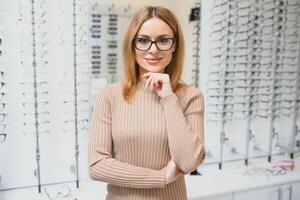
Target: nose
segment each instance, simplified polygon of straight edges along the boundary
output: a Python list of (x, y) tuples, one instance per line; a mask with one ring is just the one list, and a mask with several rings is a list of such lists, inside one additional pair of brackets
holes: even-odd
[(159, 50), (156, 45), (156, 43), (152, 43), (149, 50), (148, 49), (149, 53), (150, 53), (154, 54), (159, 52)]

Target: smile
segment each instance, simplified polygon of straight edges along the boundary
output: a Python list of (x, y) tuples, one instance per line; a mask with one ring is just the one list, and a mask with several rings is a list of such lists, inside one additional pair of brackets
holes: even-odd
[(159, 62), (162, 58), (145, 58), (146, 61), (150, 63), (155, 63)]

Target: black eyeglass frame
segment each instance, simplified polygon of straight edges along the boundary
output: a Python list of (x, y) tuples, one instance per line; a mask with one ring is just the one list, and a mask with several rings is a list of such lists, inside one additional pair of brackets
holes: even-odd
[(6, 133), (1, 133), (0, 136), (0, 143), (1, 143), (5, 142), (7, 135)]
[[(170, 47), (170, 48), (162, 50), (158, 47), (157, 42), (159, 41), (155, 40), (154, 41), (147, 38), (137, 37), (135, 37), (132, 42), (133, 45), (137, 50), (142, 51), (149, 51), (150, 48), (151, 50), (152, 44), (155, 44), (156, 48), (160, 51), (169, 51), (174, 45), (176, 41), (176, 37), (172, 37), (162, 38), (160, 39), (172, 39), (172, 43)], [(144, 50), (139, 49), (136, 45), (136, 42), (134, 42), (138, 39), (145, 39), (150, 41), (151, 43), (148, 49)]]

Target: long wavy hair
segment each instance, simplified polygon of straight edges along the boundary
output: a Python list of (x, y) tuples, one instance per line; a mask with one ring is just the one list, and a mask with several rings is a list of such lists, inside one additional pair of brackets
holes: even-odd
[(122, 82), (123, 92), (123, 97), (127, 102), (131, 102), (132, 98), (136, 91), (139, 80), (139, 67), (136, 61), (136, 57), (135, 50), (133, 44), (133, 40), (143, 23), (149, 19), (156, 17), (162, 20), (169, 25), (172, 30), (175, 37), (175, 43), (176, 47), (173, 53), (171, 61), (166, 68), (164, 73), (166, 73), (169, 75), (172, 88), (175, 93), (181, 86), (181, 77), (183, 68), (184, 52), (184, 40), (182, 31), (177, 19), (175, 15), (169, 10), (163, 7), (157, 6), (156, 7), (150, 6), (146, 6), (137, 11), (133, 16), (130, 21), (123, 39), (123, 52), (124, 73)]

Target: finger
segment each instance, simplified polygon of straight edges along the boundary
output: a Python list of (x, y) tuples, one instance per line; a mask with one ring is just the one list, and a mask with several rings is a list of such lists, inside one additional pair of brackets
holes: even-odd
[(187, 175), (182, 171), (180, 169), (180, 176), (182, 176)]
[(149, 88), (148, 87), (150, 84), (153, 77), (151, 75), (147, 80), (146, 85), (145, 83), (145, 88)]
[(160, 83), (156, 84), (158, 85), (157, 88), (159, 90), (163, 89), (162, 88), (162, 84)]
[(153, 88), (157, 89), (157, 79), (155, 78), (152, 79), (152, 82), (151, 86), (152, 84), (152, 89), (155, 89)]
[(163, 83), (161, 81), (159, 84), (159, 88), (162, 89)]
[(158, 80), (156, 81), (157, 89), (161, 89), (162, 85), (162, 84), (161, 80)]
[(150, 87), (152, 91), (155, 87), (156, 89), (155, 84), (155, 78), (153, 77), (151, 81), (150, 86)]
[(152, 75), (152, 72), (148, 72), (144, 73), (141, 77), (142, 79), (147, 78)]
[(160, 89), (160, 87), (159, 83), (155, 82), (154, 84), (156, 89)]
[(179, 177), (183, 176), (183, 173), (179, 171), (177, 174), (177, 177)]
[(156, 87), (156, 82), (154, 81), (152, 81), (153, 85), (153, 89), (154, 87), (156, 90), (157, 85)]
[(182, 174), (183, 175), (187, 175), (189, 173), (186, 173), (181, 170), (180, 170)]

